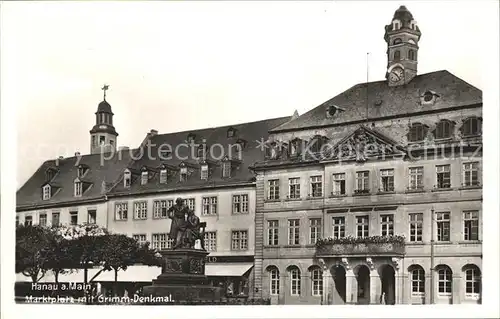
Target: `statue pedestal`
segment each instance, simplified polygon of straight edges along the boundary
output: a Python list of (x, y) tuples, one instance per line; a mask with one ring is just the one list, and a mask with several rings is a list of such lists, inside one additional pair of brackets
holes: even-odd
[(204, 250), (192, 249), (177, 249), (161, 251), (164, 261), (162, 268), (162, 273), (153, 281), (151, 286), (144, 286), (142, 295), (146, 304), (173, 304), (185, 302), (196, 302), (219, 301), (222, 295), (221, 288), (209, 285), (205, 272), (205, 258), (209, 253)]

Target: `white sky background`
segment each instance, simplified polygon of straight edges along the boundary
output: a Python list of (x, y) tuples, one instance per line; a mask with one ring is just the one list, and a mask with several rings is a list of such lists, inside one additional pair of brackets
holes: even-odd
[(369, 80), (374, 81), (384, 79), (386, 64), (386, 44), (384, 40), (384, 26), (390, 22), (395, 11), (402, 3), (411, 11), (422, 32), (419, 54), (419, 74), (445, 69), (481, 89), (482, 55), (478, 35), (487, 29), (482, 23), (488, 1), (367, 2), (355, 1), (326, 2), (278, 2), (250, 1), (234, 3), (224, 1), (211, 3), (199, 2), (80, 2), (58, 3), (45, 2), (3, 2), (1, 10), (2, 84), (2, 107), (16, 108), (17, 114), (17, 183), (19, 188), (44, 160), (62, 155), (73, 156), (75, 150), (87, 155), (90, 144), (89, 130), (94, 126), (96, 106), (102, 99), (101, 87), (105, 82), (111, 86), (106, 97), (115, 113), (114, 124), (119, 134), (118, 145), (137, 147), (150, 129), (157, 129), (160, 133), (223, 125), (290, 115), (296, 110), (301, 114), (357, 83), (366, 81), (366, 53), (370, 52)]

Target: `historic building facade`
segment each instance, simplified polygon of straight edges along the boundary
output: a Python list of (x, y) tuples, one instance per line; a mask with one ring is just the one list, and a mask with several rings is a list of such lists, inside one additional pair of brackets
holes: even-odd
[(255, 296), (270, 297), (275, 304), (312, 304), (379, 303), (394, 304), (481, 303), (482, 231), (481, 146), (482, 91), (446, 71), (417, 74), (418, 43), (421, 35), (419, 27), (406, 7), (402, 6), (396, 11), (390, 24), (385, 27), (388, 61), (386, 80), (359, 84), (293, 120), (271, 131), (265, 160), (257, 162), (252, 168), (256, 174), (255, 269)]

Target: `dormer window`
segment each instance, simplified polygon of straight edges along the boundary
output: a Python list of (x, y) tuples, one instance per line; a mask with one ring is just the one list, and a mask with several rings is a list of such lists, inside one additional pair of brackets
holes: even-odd
[(77, 169), (77, 177), (80, 178), (84, 176), (88, 170), (88, 167), (87, 167), (83, 165), (79, 165)]
[(141, 176), (141, 185), (146, 185), (148, 182), (149, 178), (149, 174), (147, 170), (143, 170), (145, 171), (142, 171)]
[(481, 129), (482, 124), (481, 122), (481, 118), (475, 117), (470, 117), (465, 120), (461, 128), (462, 135), (465, 137), (470, 136), (477, 136), (481, 134)]
[(54, 177), (56, 173), (56, 170), (52, 168), (48, 168), (46, 171), (46, 181), (51, 181)]
[(161, 149), (161, 147), (160, 146), (159, 155), (161, 156), (159, 156), (161, 160), (166, 160), (171, 159), (172, 150), (170, 149)]
[(310, 143), (312, 143), (310, 148), (311, 152), (316, 153), (322, 152), (321, 151), (322, 147), (328, 142), (328, 138), (327, 138), (323, 136), (318, 135), (314, 137), (313, 138)]
[(202, 180), (208, 180), (209, 174), (208, 164), (203, 164), (201, 165), (200, 176)]
[(51, 187), (48, 183), (47, 185), (43, 186), (42, 191), (43, 200), (47, 200), (51, 198)]
[(222, 176), (223, 178), (227, 178), (231, 177), (231, 161), (229, 160), (227, 160), (222, 163)]
[(289, 149), (289, 156), (292, 157), (298, 156), (301, 154), (302, 146), (302, 140), (298, 138), (296, 138), (291, 141), (290, 140)]
[(83, 193), (83, 185), (81, 181), (80, 180), (76, 180), (74, 183), (74, 196), (76, 197), (80, 197)]
[(266, 157), (270, 159), (276, 159), (278, 158), (278, 154), (277, 145), (275, 142), (271, 142), (267, 144), (266, 151)]
[(205, 159), (207, 151), (206, 153), (207, 148), (206, 144), (200, 144), (198, 147), (197, 151), (197, 155), (198, 159)]
[(188, 172), (187, 167), (181, 167), (180, 170), (180, 182), (184, 182), (187, 181), (188, 176)]
[(408, 135), (408, 141), (411, 142), (416, 142), (423, 141), (427, 134), (427, 130), (428, 130), (427, 126), (421, 123), (413, 123), (410, 128)]
[(437, 123), (434, 133), (435, 139), (442, 139), (451, 138), (453, 134), (454, 124), (452, 121), (446, 120), (442, 120)]
[(167, 169), (166, 168), (162, 168), (160, 171), (160, 184), (164, 184), (167, 183), (168, 177), (167, 173)]
[(194, 142), (195, 140), (195, 134), (191, 133), (189, 133), (187, 137), (187, 142), (190, 143)]
[(234, 137), (236, 135), (236, 131), (235, 129), (231, 127), (231, 129), (230, 127), (227, 131), (227, 137), (230, 138)]
[(131, 184), (131, 174), (130, 170), (126, 169), (124, 172), (124, 187), (126, 188), (130, 188)]

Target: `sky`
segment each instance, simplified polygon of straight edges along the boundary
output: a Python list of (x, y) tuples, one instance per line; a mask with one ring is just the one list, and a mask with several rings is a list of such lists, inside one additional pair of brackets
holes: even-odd
[(411, 11), (422, 33), (418, 58), (419, 74), (445, 69), (478, 88), (482, 88), (482, 52), (475, 44), (480, 43), (487, 28), (484, 23), (487, 1), (390, 1), (386, 2), (370, 1), (273, 2), (255, 1), (229, 2), (103, 2), (99, 1), (77, 2), (20, 2), (10, 1), (1, 3), (1, 48), (2, 106), (13, 110), (17, 128), (17, 187), (21, 186), (36, 170), (43, 161), (61, 156), (73, 156), (75, 152), (90, 153), (90, 130), (94, 124), (97, 105), (102, 99), (101, 86), (108, 83), (107, 101), (112, 105), (119, 146), (137, 147), (151, 129), (164, 133), (231, 124), (292, 115), (295, 110), (302, 114), (356, 84), (368, 80), (375, 81), (384, 79), (386, 66), (386, 44), (384, 40), (384, 26), (390, 23), (395, 10), (403, 3)]

